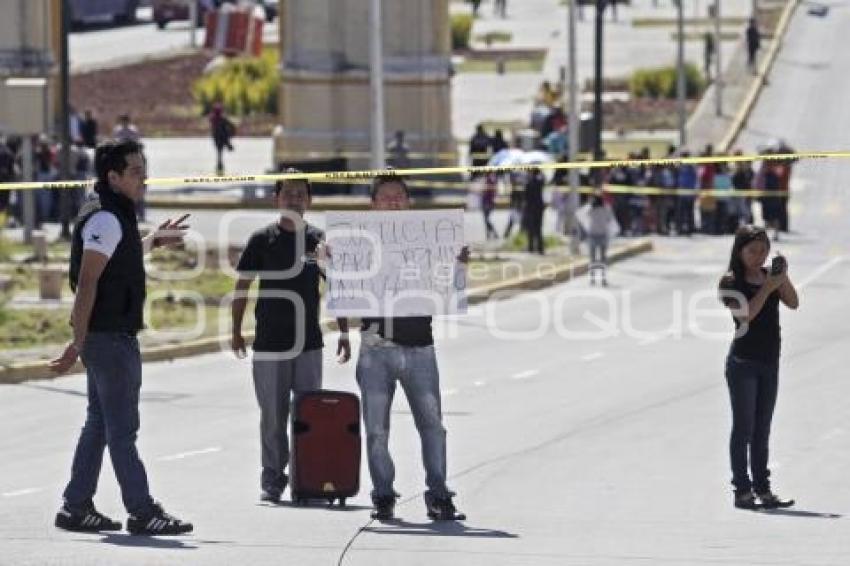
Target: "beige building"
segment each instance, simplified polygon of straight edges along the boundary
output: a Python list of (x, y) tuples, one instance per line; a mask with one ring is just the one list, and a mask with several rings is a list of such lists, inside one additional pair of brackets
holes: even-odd
[(11, 133), (9, 123), (12, 115), (20, 111), (14, 108), (13, 97), (6, 85), (6, 80), (11, 77), (48, 77), (48, 88), (41, 97), (43, 112), (33, 120), (41, 123), (32, 124), (32, 132), (42, 131), (44, 123), (52, 126), (53, 109), (55, 108), (57, 59), (54, 55), (58, 37), (58, 22), (54, 13), (58, 8), (59, 4), (58, 0), (1, 0), (0, 5), (0, 133), (7, 134)]
[[(368, 167), (370, 145), (369, 0), (281, 0), (281, 83), (279, 97), (279, 127), (275, 137), (276, 163), (304, 162), (310, 158), (327, 159), (337, 156), (347, 157), (349, 168)], [(415, 163), (436, 163), (438, 154), (452, 154), (456, 150), (452, 135), (450, 97), (450, 29), (448, 0), (382, 0), (386, 144), (390, 143), (395, 131), (402, 130)]]

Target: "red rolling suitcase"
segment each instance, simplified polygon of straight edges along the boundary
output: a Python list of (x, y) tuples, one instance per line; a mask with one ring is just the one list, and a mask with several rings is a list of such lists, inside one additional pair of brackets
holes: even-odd
[(290, 489), (292, 501), (297, 504), (304, 504), (311, 499), (326, 499), (330, 505), (336, 500), (344, 507), (346, 498), (357, 495), (359, 488), (361, 449), (360, 426), (360, 403), (357, 395), (347, 392), (325, 390), (298, 394), (294, 397), (292, 416), (292, 445), (290, 467)]

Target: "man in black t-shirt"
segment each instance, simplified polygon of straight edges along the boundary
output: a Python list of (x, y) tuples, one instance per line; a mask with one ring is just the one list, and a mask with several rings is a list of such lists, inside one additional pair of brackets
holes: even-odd
[(232, 348), (240, 358), (246, 356), (246, 345), (241, 329), (247, 301), (247, 293), (254, 279), (260, 277), (259, 296), (255, 307), (256, 333), (253, 349), (253, 379), (261, 416), (260, 422), (262, 455), (261, 500), (274, 503), (278, 501), (288, 482), (285, 470), (289, 461), (288, 423), (291, 393), (321, 389), (322, 373), (322, 335), (319, 323), (319, 281), (321, 272), (314, 258), (324, 238), (323, 233), (303, 220), (303, 216), (311, 201), (310, 184), (305, 180), (288, 180), (275, 183), (275, 201), (282, 214), (278, 222), (265, 227), (252, 234), (237, 266), (239, 274), (232, 309)]
[[(446, 431), (442, 422), (440, 384), (430, 317), (363, 318), (361, 330), (361, 347), (355, 375), (361, 391), (367, 440), (368, 463), (373, 485), (371, 496), (374, 506), (372, 517), (379, 520), (393, 519), (395, 502), (398, 496), (393, 488), (395, 470), (388, 446), (392, 402), (397, 383), (401, 385), (407, 398), (421, 441), (427, 488), (425, 499), (427, 515), (434, 520), (463, 520), (466, 516), (456, 510), (452, 500), (454, 493), (446, 486)], [(407, 186), (401, 176), (389, 175), (376, 178), (372, 186), (372, 208), (376, 210), (405, 210), (410, 206)], [(345, 361), (350, 353), (347, 319), (338, 319), (341, 335), (337, 353), (342, 353), (341, 361)], [(465, 264), (468, 259), (468, 251), (465, 247), (458, 260)]]

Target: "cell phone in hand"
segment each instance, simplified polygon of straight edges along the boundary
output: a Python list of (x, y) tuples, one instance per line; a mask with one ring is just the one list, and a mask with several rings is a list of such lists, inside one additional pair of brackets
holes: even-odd
[(787, 264), (786, 259), (782, 256), (777, 256), (772, 259), (770, 271), (771, 275), (780, 275), (786, 270)]

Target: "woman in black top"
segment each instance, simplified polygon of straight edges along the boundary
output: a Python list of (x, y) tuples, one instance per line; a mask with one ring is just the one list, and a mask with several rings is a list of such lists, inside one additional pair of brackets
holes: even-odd
[[(728, 271), (720, 281), (720, 295), (723, 302), (732, 312), (736, 331), (726, 363), (726, 379), (729, 388), (733, 419), (730, 443), (730, 455), (735, 491), (734, 506), (745, 509), (787, 507), (794, 504), (793, 500), (783, 500), (772, 493), (770, 488), (768, 462), (768, 441), (777, 394), (780, 341), (779, 302), (794, 310), (799, 303), (796, 291), (787, 274), (787, 263), (780, 255), (775, 261), (779, 270), (768, 270), (763, 267), (770, 249), (770, 241), (764, 229), (745, 224), (736, 231)], [(752, 474), (752, 481), (748, 472), (748, 459)]]

